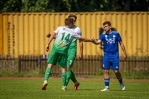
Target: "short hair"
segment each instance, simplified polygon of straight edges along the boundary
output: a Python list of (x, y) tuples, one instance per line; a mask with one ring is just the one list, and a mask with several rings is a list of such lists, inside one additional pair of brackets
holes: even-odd
[(65, 25), (67, 25), (67, 26), (74, 23), (73, 19), (69, 18), (66, 18), (65, 21)]
[(75, 22), (77, 20), (77, 16), (73, 14), (70, 14), (68, 17), (68, 18), (73, 17), (75, 18)]
[(108, 24), (110, 26), (111, 26), (111, 22), (109, 21), (105, 21), (103, 24), (103, 25)]

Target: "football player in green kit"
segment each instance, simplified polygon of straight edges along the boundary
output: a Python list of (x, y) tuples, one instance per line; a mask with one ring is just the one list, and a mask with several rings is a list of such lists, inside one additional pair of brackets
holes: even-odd
[[(73, 40), (70, 45), (68, 49), (67, 57), (68, 55), (67, 60), (67, 66), (66, 70), (67, 68), (66, 75), (67, 75), (66, 80), (66, 87), (68, 84), (70, 79), (73, 81), (74, 85), (74, 90), (77, 90), (80, 84), (76, 79), (74, 72), (72, 70), (73, 64), (75, 60), (77, 51), (77, 39), (73, 39)], [(83, 57), (83, 43), (80, 39), (79, 41), (80, 53), (78, 57), (80, 61)], [(80, 28), (75, 25), (72, 25), (74, 26), (70, 29), (73, 29), (78, 35), (82, 36), (82, 33)], [(71, 14), (67, 17), (73, 19), (75, 24), (76, 21), (77, 19), (77, 16), (73, 14)], [(51, 35), (49, 32), (47, 36), (49, 38)]]
[[(66, 70), (67, 68), (66, 75), (67, 75), (66, 80), (66, 87), (68, 84), (70, 79), (73, 81), (74, 85), (74, 90), (78, 90), (77, 89), (80, 84), (76, 79), (74, 72), (72, 70), (73, 64), (75, 60), (77, 51), (77, 39), (73, 39), (68, 49), (68, 52), (67, 57), (68, 55), (67, 62), (67, 66)], [(81, 59), (82, 59), (83, 55), (83, 43), (80, 39), (79, 42), (80, 50), (80, 54), (78, 58)], [(82, 36), (81, 29), (75, 25), (70, 29), (73, 29), (78, 35)], [(70, 18), (72, 18), (74, 20), (74, 24), (76, 22), (77, 18), (77, 16), (73, 14), (71, 14), (67, 17)]]
[(81, 40), (85, 42), (93, 42), (93, 40), (89, 39), (87, 39), (83, 38), (79, 35), (72, 29), (71, 29), (74, 25), (74, 20), (71, 18), (66, 18), (65, 21), (65, 26), (62, 26), (58, 27), (50, 37), (48, 41), (48, 43), (46, 47), (47, 52), (49, 49), (49, 45), (54, 38), (55, 38), (55, 39), (52, 49), (50, 53), (47, 61), (48, 63), (48, 65), (46, 69), (44, 78), (44, 82), (42, 86), (42, 90), (46, 90), (46, 88), (48, 84), (48, 80), (51, 73), (51, 69), (53, 65), (59, 64), (61, 66), (62, 76), (62, 89), (65, 90), (66, 90), (66, 72), (67, 60), (68, 48), (70, 45), (73, 39), (77, 39)]

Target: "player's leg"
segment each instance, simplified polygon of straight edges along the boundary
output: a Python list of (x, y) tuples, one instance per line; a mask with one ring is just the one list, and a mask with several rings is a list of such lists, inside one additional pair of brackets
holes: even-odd
[(67, 73), (66, 81), (66, 85), (68, 85), (70, 78), (73, 82), (74, 84), (74, 90), (77, 90), (80, 84), (76, 79), (75, 75), (71, 69), (73, 67), (67, 66), (67, 70), (66, 75)]
[(68, 51), (67, 57), (68, 55), (67, 60), (67, 66), (66, 70), (67, 68), (66, 75), (67, 75), (66, 78), (66, 85), (68, 85), (70, 78), (71, 80), (71, 76), (72, 72), (71, 69), (73, 65), (74, 60), (75, 58), (76, 52), (73, 52), (75, 51), (71, 48), (69, 48)]
[(113, 70), (120, 84), (121, 88), (121, 90), (125, 90), (125, 85), (124, 85), (122, 77), (120, 72), (118, 71), (120, 70)]
[(78, 83), (78, 82), (75, 75), (73, 71), (71, 69), (71, 80), (72, 80), (74, 84)]
[(103, 64), (104, 78), (104, 82), (105, 88), (100, 91), (109, 91), (109, 85), (110, 81), (109, 72), (110, 66), (110, 62), (109, 62), (107, 57), (104, 57), (103, 60)]
[(56, 64), (58, 56), (56, 53), (51, 51), (47, 61), (48, 65), (45, 72), (44, 78), (44, 82), (42, 86), (42, 90), (46, 90), (46, 88), (48, 84), (48, 80), (50, 76), (51, 72), (51, 70), (52, 66)]
[(66, 69), (65, 68), (61, 68), (62, 73), (61, 77), (62, 75), (62, 90), (66, 90), (67, 89), (66, 84)]
[(77, 90), (80, 84), (77, 80), (73, 71), (71, 69), (71, 80), (73, 81), (74, 85), (74, 90)]
[(60, 57), (58, 59), (58, 63), (61, 67), (62, 75), (61, 74), (62, 80), (62, 90), (66, 90), (67, 89), (66, 84), (66, 68), (67, 60), (67, 56), (62, 54), (60, 54)]
[(46, 88), (48, 84), (48, 80), (51, 73), (52, 64), (48, 64), (47, 68), (46, 69), (44, 78), (44, 82), (42, 86), (42, 90), (46, 90)]
[(125, 88), (121, 74), (119, 70), (119, 60), (117, 59), (113, 61), (112, 69), (114, 72), (120, 84), (122, 90), (125, 90)]
[(74, 90), (78, 90), (77, 89), (80, 84), (76, 79), (74, 72), (72, 70), (73, 64), (75, 60), (76, 54), (76, 49), (69, 49), (68, 52), (67, 65), (67, 71), (66, 72), (67, 76), (66, 81), (66, 85), (68, 85), (70, 78), (73, 82), (74, 84)]
[(109, 87), (110, 79), (109, 74), (109, 70), (105, 69), (104, 72), (104, 82), (105, 88), (100, 91), (109, 91)]
[(66, 70), (67, 68), (66, 75), (67, 75), (66, 78), (66, 86), (67, 86), (72, 75), (71, 76), (72, 73), (70, 68), (72, 67), (68, 66), (67, 66)]

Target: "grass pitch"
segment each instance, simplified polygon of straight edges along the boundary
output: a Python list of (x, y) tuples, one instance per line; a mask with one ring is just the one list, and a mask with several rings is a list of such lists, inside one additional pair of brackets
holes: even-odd
[(138, 82), (134, 80), (132, 82), (131, 80), (126, 82), (124, 79), (126, 89), (125, 91), (121, 91), (118, 81), (111, 81), (110, 86), (110, 91), (108, 92), (100, 92), (100, 90), (104, 88), (104, 86), (103, 81), (99, 80), (79, 80), (80, 84), (79, 89), (76, 91), (73, 90), (73, 84), (70, 80), (70, 82), (68, 86), (68, 90), (64, 91), (61, 88), (61, 80), (49, 80), (49, 84), (46, 91), (41, 90), (41, 86), (43, 82), (42, 80), (0, 80), (0, 99), (149, 99), (149, 82)]

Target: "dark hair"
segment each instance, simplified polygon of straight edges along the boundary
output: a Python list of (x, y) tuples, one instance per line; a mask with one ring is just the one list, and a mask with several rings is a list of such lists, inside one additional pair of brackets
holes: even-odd
[(68, 17), (68, 18), (73, 17), (75, 18), (75, 22), (77, 20), (77, 16), (73, 14), (70, 14)]
[(110, 26), (111, 26), (111, 22), (109, 21), (105, 21), (103, 24), (103, 25), (108, 24)]
[(65, 21), (65, 25), (67, 25), (67, 26), (74, 23), (73, 19), (69, 18), (66, 18)]

